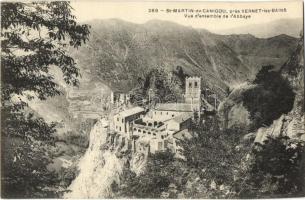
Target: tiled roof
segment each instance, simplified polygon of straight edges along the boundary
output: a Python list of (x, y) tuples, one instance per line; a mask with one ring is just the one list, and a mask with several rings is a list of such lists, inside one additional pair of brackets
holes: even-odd
[(185, 113), (180, 115), (179, 115), (172, 119), (174, 121), (178, 123), (181, 123), (191, 118), (192, 118), (192, 113)]
[(193, 111), (192, 106), (191, 104), (181, 103), (164, 103), (162, 104), (157, 104), (155, 108), (155, 110), (174, 111), (188, 112), (192, 112)]
[(135, 108), (131, 108), (127, 110), (125, 110), (119, 113), (121, 116), (126, 117), (136, 114), (137, 114), (144, 111), (144, 108), (140, 107), (133, 107)]

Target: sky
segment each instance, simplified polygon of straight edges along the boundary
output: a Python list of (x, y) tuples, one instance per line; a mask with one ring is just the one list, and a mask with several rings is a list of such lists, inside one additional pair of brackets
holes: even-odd
[[(175, 22), (187, 26), (191, 26), (194, 28), (203, 28), (212, 31), (216, 31), (240, 27), (242, 26), (254, 24), (265, 23), (279, 19), (290, 18), (301, 18), (303, 14), (303, 7), (301, 1), (291, 1), (265, 2), (241, 2), (237, 3), (231, 2), (201, 2), (197, 1), (185, 2), (178, 1), (174, 2), (166, 1), (168, 2), (130, 1), (90, 1), (72, 0), (71, 4), (74, 9), (73, 14), (74, 12), (79, 22), (84, 22), (95, 19), (107, 19), (116, 18), (135, 23), (141, 24), (154, 19), (165, 20)], [(227, 14), (229, 18), (214, 19), (208, 18), (185, 18), (184, 13), (166, 13), (166, 9), (180, 9), (201, 9), (199, 10), (210, 9), (226, 10)], [(243, 9), (264, 9), (286, 9), (286, 12), (253, 13), (250, 18), (230, 18), (231, 14), (230, 11), (240, 11)], [(158, 12), (149, 12), (149, 9), (158, 9)], [(205, 13), (198, 13), (204, 16)], [(243, 15), (248, 16), (249, 12)]]

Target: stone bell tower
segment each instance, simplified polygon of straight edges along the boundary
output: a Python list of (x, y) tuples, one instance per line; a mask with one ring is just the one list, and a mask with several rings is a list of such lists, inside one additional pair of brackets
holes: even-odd
[(185, 103), (190, 104), (191, 104), (194, 111), (196, 111), (200, 112), (201, 100), (201, 78), (199, 77), (188, 77), (190, 78), (186, 78), (185, 99)]

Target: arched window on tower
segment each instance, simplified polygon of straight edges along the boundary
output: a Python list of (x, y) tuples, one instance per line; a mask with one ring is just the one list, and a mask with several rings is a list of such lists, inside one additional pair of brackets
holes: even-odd
[(194, 82), (195, 88), (197, 88), (198, 84), (197, 86), (197, 82)]

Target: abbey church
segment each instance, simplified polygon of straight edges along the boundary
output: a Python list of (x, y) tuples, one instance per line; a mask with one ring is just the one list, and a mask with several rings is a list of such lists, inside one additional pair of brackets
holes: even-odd
[(136, 152), (140, 151), (148, 153), (153, 153), (169, 149), (174, 152), (178, 152), (177, 140), (181, 140), (187, 137), (191, 137), (190, 130), (195, 111), (200, 117), (201, 107), (201, 77), (190, 77), (186, 79), (184, 99), (184, 103), (160, 103), (155, 105), (154, 107), (147, 110), (141, 107), (135, 107), (124, 110), (115, 114), (112, 120), (112, 128), (114, 133), (121, 135), (121, 139), (125, 140), (125, 144), (131, 144), (132, 151)]

